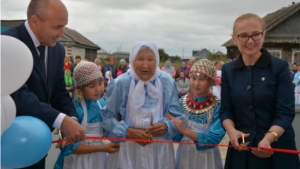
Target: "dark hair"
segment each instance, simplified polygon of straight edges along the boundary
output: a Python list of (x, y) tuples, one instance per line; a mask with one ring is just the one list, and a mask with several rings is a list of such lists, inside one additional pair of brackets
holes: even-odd
[(32, 15), (36, 15), (40, 18), (39, 19), (43, 21), (45, 18), (45, 14), (47, 11), (46, 9), (49, 3), (49, 0), (31, 0), (28, 6), (27, 11), (27, 18), (29, 21)]
[(298, 64), (296, 63), (291, 64), (294, 65), (298, 66)]
[(79, 58), (80, 59), (82, 58), (80, 56), (76, 56), (75, 59)]

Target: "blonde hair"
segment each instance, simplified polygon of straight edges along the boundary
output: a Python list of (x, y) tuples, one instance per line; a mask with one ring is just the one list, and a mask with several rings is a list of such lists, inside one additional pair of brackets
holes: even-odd
[(237, 23), (241, 22), (241, 21), (253, 19), (259, 22), (261, 26), (263, 31), (265, 30), (265, 23), (262, 18), (255, 14), (251, 13), (247, 13), (245, 14), (244, 14), (238, 17), (235, 21), (233, 27), (233, 34), (235, 33), (236, 29), (236, 27)]

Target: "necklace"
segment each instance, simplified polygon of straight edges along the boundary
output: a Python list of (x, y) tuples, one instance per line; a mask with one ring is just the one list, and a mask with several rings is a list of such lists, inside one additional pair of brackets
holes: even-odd
[(193, 98), (194, 93), (192, 93), (184, 96), (183, 101), (183, 106), (186, 110), (192, 114), (193, 114), (197, 115), (202, 114), (208, 111), (213, 110), (217, 103), (218, 99), (214, 96), (211, 94), (208, 95), (206, 99), (202, 102), (195, 102)]

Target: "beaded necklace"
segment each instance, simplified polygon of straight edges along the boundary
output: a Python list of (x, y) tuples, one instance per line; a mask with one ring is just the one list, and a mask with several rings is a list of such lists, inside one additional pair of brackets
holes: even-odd
[(214, 113), (214, 109), (217, 104), (218, 100), (216, 97), (211, 94), (208, 95), (206, 99), (202, 102), (195, 102), (193, 98), (194, 93), (192, 93), (184, 96), (183, 101), (183, 107), (185, 110), (187, 115), (187, 119), (189, 120), (191, 116), (194, 122), (196, 119), (200, 120), (201, 124), (207, 124), (211, 122), (213, 118), (212, 118)]
[(183, 101), (183, 106), (185, 109), (193, 114), (201, 114), (206, 112), (212, 109), (216, 106), (218, 99), (214, 96), (211, 94), (208, 95), (206, 99), (202, 102), (195, 102), (193, 98), (194, 93), (192, 93), (184, 96)]

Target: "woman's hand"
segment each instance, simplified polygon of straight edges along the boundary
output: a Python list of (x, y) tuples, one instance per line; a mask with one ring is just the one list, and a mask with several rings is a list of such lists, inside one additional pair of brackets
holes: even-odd
[(266, 137), (260, 141), (258, 145), (258, 148), (256, 149), (252, 148), (252, 153), (258, 157), (263, 158), (271, 157), (273, 153), (272, 151), (267, 151), (260, 149), (263, 148), (271, 148), (270, 142)]
[[(240, 150), (238, 151), (244, 150), (243, 146), (240, 145), (238, 141), (238, 139), (242, 137), (242, 132), (237, 130), (234, 128), (230, 129), (232, 130), (227, 130), (228, 135), (230, 139), (230, 141), (233, 147), (234, 145), (235, 147), (235, 149)], [(250, 134), (244, 134), (244, 138), (246, 138), (250, 136)], [(247, 142), (245, 146), (248, 144)]]
[(152, 136), (158, 137), (162, 136), (166, 133), (168, 128), (166, 124), (161, 122), (153, 126), (149, 126), (147, 129), (148, 134), (149, 133), (151, 133)]
[[(128, 128), (127, 132), (126, 133), (126, 138), (133, 139), (145, 140), (149, 140), (149, 132), (148, 134), (147, 130), (143, 129), (132, 128)], [(136, 142), (142, 146), (144, 146), (150, 143), (147, 142)]]
[(107, 144), (103, 145), (104, 149), (104, 152), (110, 153), (114, 153), (119, 151), (120, 145), (119, 144), (111, 143), (109, 144)]
[(184, 134), (185, 130), (187, 129), (181, 119), (177, 118), (173, 118), (171, 121), (174, 123), (178, 131), (182, 134)]

